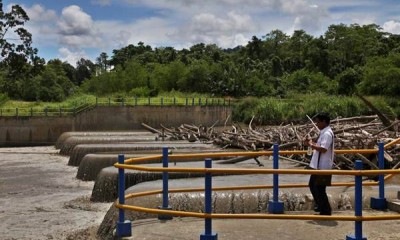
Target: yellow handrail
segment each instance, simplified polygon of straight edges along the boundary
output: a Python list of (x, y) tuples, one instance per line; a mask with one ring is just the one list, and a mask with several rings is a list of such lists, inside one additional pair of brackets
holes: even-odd
[[(169, 168), (132, 165), (128, 165), (128, 163), (139, 163), (150, 160), (162, 160), (162, 155), (126, 159), (124, 164), (117, 163), (113, 166), (120, 168), (156, 172), (195, 172), (210, 173), (255, 174), (314, 174), (317, 172), (322, 175), (348, 175), (361, 176), (370, 175), (389, 174), (384, 179), (385, 181), (391, 178), (396, 174), (400, 174), (400, 169), (374, 170), (330, 170), (280, 169), (243, 169), (221, 168), (181, 168), (173, 167)], [(286, 219), (309, 220), (328, 220), (351, 221), (395, 220), (400, 219), (400, 214), (392, 215), (370, 216), (333, 216), (285, 214), (284, 215), (274, 214), (211, 214), (192, 212), (186, 212), (160, 209), (156, 209), (120, 204), (116, 200), (115, 204), (117, 208), (150, 213), (203, 218), (231, 218), (254, 219)], [(272, 155), (273, 151), (263, 151), (261, 152), (235, 152), (213, 153), (183, 154), (179, 154), (169, 155), (168, 158), (172, 160), (179, 160), (187, 158), (204, 158), (236, 156), (265, 156)], [(252, 185), (250, 186), (220, 187), (211, 188), (214, 191), (237, 190), (262, 189), (268, 189), (273, 188), (273, 185)], [(334, 150), (338, 154), (350, 154), (359, 153), (363, 154), (370, 153), (377, 153), (379, 149), (348, 149), (346, 150)], [(162, 190), (154, 190), (125, 195), (125, 199), (128, 199), (158, 194), (162, 193)], [(197, 192), (204, 191), (204, 188), (179, 188), (177, 189), (169, 189), (168, 193), (191, 192)], [(308, 184), (281, 184), (278, 188), (293, 188), (308, 187)], [(305, 154), (307, 151), (279, 151), (279, 155), (300, 154)], [(339, 182), (331, 184), (333, 186), (354, 186), (355, 182)], [(385, 145), (385, 149), (394, 145), (400, 142), (400, 138)], [(370, 186), (377, 185), (379, 182), (365, 182), (363, 186)]]

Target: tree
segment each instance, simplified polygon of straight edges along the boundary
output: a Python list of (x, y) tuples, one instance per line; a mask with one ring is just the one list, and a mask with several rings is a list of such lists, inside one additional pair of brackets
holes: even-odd
[(109, 66), (109, 62), (107, 53), (103, 52), (96, 58), (96, 64), (98, 68), (98, 70), (97, 74), (101, 74), (108, 71)]
[(91, 61), (87, 59), (82, 58), (77, 62), (76, 73), (76, 82), (75, 84), (79, 86), (83, 83), (85, 79), (90, 79), (95, 71), (95, 64)]
[(382, 95), (397, 96), (400, 91), (400, 54), (392, 54), (387, 57), (378, 57), (370, 59), (364, 67), (364, 73), (363, 78), (359, 85), (360, 93), (368, 95)]
[(31, 46), (32, 42), (32, 35), (22, 26), (30, 19), (22, 7), (18, 5), (13, 5), (10, 12), (4, 12), (2, 0), (0, 0), (0, 71), (4, 72), (3, 82), (0, 90), (8, 94), (9, 97), (16, 98), (21, 98), (21, 85), (33, 75), (30, 74), (40, 72), (40, 66), (31, 72), (32, 67), (28, 63), (29, 60), (34, 64), (39, 64), (43, 62), (35, 57), (37, 50)]
[(357, 69), (352, 68), (348, 68), (340, 74), (339, 74), (337, 78), (338, 84), (338, 94), (345, 95), (350, 95), (354, 93), (356, 89), (356, 85), (360, 82), (362, 78), (362, 74), (360, 70), (361, 69), (355, 68)]
[(35, 54), (37, 53), (37, 49), (32, 48), (32, 36), (26, 29), (22, 27), (28, 20), (29, 22), (29, 17), (21, 6), (17, 5), (13, 5), (10, 12), (6, 13), (3, 10), (3, 5), (2, 0), (0, 0), (0, 48), (1, 62), (4, 64), (10, 63), (10, 60), (12, 60), (11, 56), (19, 55), (32, 59)]

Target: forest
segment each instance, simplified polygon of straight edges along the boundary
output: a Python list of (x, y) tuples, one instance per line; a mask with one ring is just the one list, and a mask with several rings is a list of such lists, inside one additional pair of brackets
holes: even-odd
[[(9, 99), (42, 102), (59, 102), (78, 94), (86, 94), (98, 96), (126, 96), (147, 97), (173, 92), (191, 94), (196, 93), (211, 96), (240, 99), (249, 97), (264, 98), (264, 102), (276, 99), (293, 99), (312, 98), (316, 96), (333, 96), (337, 99), (351, 98), (355, 94), (383, 97), (396, 115), (400, 115), (400, 107), (397, 98), (400, 88), (400, 35), (384, 32), (381, 27), (375, 24), (364, 25), (354, 24), (349, 25), (341, 24), (330, 25), (322, 36), (313, 36), (302, 30), (295, 30), (290, 36), (277, 28), (262, 36), (253, 36), (246, 45), (228, 49), (224, 49), (214, 44), (196, 43), (189, 48), (177, 49), (171, 46), (153, 47), (141, 42), (114, 49), (110, 55), (102, 51), (94, 62), (89, 59), (80, 59), (75, 66), (57, 59), (45, 60), (33, 46), (32, 36), (24, 27), (24, 23), (29, 22), (29, 17), (21, 6), (15, 4), (10, 12), (4, 12), (0, 1), (0, 104)], [(6, 38), (6, 33), (12, 31), (19, 37), (19, 41), (13, 42)]]

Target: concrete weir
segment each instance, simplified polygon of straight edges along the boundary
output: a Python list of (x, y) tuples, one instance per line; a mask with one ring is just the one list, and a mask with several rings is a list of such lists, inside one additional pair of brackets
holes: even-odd
[[(117, 197), (118, 169), (114, 167), (109, 167), (101, 170), (97, 177), (93, 188), (91, 200), (103, 202), (106, 201), (110, 202), (115, 200)], [(144, 182), (149, 182), (156, 180), (162, 179), (162, 172), (147, 172), (131, 170), (126, 170), (125, 175), (126, 182), (124, 187), (128, 188)], [(195, 186), (197, 181), (204, 183), (203, 173), (195, 174), (197, 173), (177, 173), (171, 172), (169, 175), (169, 179), (192, 178), (189, 180), (183, 180), (183, 184), (191, 185), (192, 181)], [(239, 183), (242, 178), (246, 185), (250, 185), (255, 181), (257, 182), (263, 179), (268, 183), (272, 182), (272, 175), (236, 175), (231, 180), (233, 183), (237, 182)], [(215, 160), (214, 167), (219, 168), (254, 168), (258, 169), (260, 168), (254, 160), (249, 160), (239, 163), (233, 165), (229, 164), (218, 164), (218, 160)], [(204, 159), (199, 159), (197, 161), (169, 163), (171, 167), (187, 167), (204, 168)], [(260, 161), (266, 166), (271, 166), (271, 162), (268, 157), (262, 157)], [(160, 167), (162, 163), (154, 164), (143, 164), (146, 166)], [(152, 188), (155, 189), (159, 189), (160, 185), (154, 184)], [(213, 176), (222, 176), (227, 174), (213, 174)], [(177, 180), (175, 184), (179, 184), (182, 182)], [(195, 180), (198, 179), (203, 179), (203, 180)]]
[[(91, 201), (96, 202), (112, 202), (117, 198), (118, 194), (118, 169), (112, 167), (108, 167), (102, 169), (96, 178), (91, 197)], [(154, 173), (150, 172), (141, 172), (133, 170), (127, 170), (125, 174), (125, 181), (126, 187), (133, 186), (140, 183), (162, 179), (162, 172), (156, 172)], [(205, 174), (199, 173), (170, 173), (169, 176), (172, 179), (201, 177)]]
[(134, 137), (144, 135), (149, 135), (153, 136), (155, 135), (147, 132), (134, 131), (136, 132), (126, 131), (108, 131), (106, 132), (65, 132), (60, 135), (57, 140), (55, 144), (55, 148), (57, 149), (61, 149), (64, 144), (65, 141), (72, 137), (100, 137), (98, 138), (105, 137), (126, 137), (130, 136)]
[(75, 137), (77, 136), (67, 138), (63, 143), (60, 149), (60, 154), (63, 155), (70, 155), (73, 149), (76, 145), (83, 144), (90, 144), (113, 143), (124, 143), (147, 142), (153, 142), (156, 140), (156, 136), (152, 134), (148, 134), (144, 133), (143, 135), (134, 135), (122, 136), (118, 135), (114, 136), (97, 136)]
[(125, 154), (134, 153), (135, 151), (150, 150), (160, 150), (164, 147), (168, 147), (174, 149), (191, 149), (195, 150), (206, 149), (213, 149), (214, 147), (210, 144), (195, 143), (179, 142), (178, 141), (170, 142), (164, 141), (166, 142), (146, 142), (127, 144), (128, 143), (112, 144), (84, 144), (75, 146), (72, 152), (69, 160), (68, 165), (73, 166), (79, 166), (83, 158), (86, 154), (93, 153), (108, 153)]
[[(118, 154), (87, 154), (82, 159), (78, 169), (77, 175), (77, 179), (85, 181), (94, 181), (97, 177), (97, 176), (103, 168), (109, 167), (114, 165), (118, 160)], [(152, 156), (161, 154), (160, 150), (155, 151), (151, 150), (149, 151), (135, 151), (135, 153), (125, 155), (125, 159), (146, 156)], [(191, 153), (184, 149), (173, 149), (170, 154), (178, 154)], [(201, 158), (191, 158), (189, 159), (183, 159), (179, 162), (202, 161), (205, 159)], [(206, 152), (220, 152), (220, 150), (211, 150), (205, 149), (207, 150), (196, 150), (197, 153)], [(161, 163), (161, 159), (156, 161), (145, 161), (140, 164), (153, 163)], [(220, 159), (226, 159), (224, 158), (217, 158)]]

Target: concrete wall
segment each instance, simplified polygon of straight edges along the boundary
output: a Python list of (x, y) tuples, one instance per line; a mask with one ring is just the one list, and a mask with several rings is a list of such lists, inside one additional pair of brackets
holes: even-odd
[(62, 133), (68, 131), (101, 131), (124, 130), (132, 130), (143, 129), (140, 124), (143, 122), (154, 127), (158, 127), (161, 123), (167, 126), (178, 126), (183, 123), (210, 126), (218, 121), (221, 126), (231, 113), (231, 107), (223, 106), (138, 106), (134, 107), (97, 107), (88, 111), (81, 113), (74, 117), (70, 116), (60, 117), (0, 117), (0, 146), (22, 146), (49, 145), (53, 144)]

